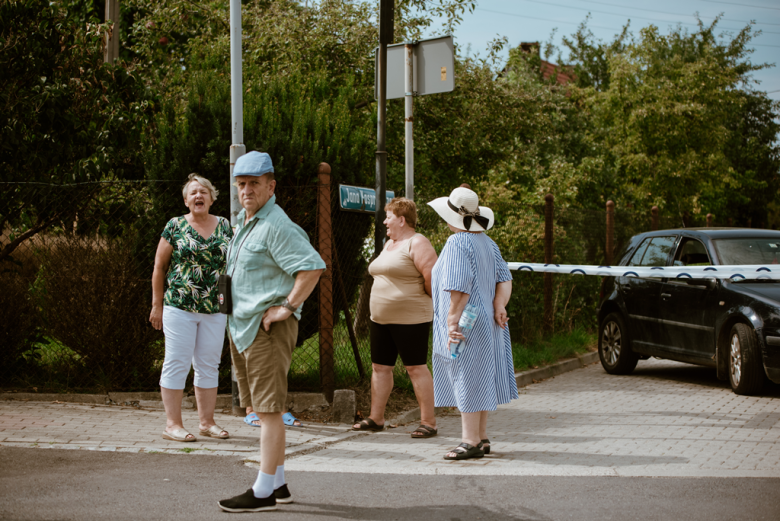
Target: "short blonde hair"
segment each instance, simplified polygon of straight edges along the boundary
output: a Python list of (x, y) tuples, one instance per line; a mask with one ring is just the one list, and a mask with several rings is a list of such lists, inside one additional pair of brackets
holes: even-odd
[(416, 229), (417, 219), (417, 215), (416, 204), (412, 201), (404, 197), (394, 197), (385, 207), (385, 212), (390, 211), (399, 217), (404, 217), (406, 222), (412, 229)]
[(219, 193), (218, 191), (209, 180), (195, 173), (190, 173), (188, 179), (185, 183), (182, 189), (182, 194), (184, 199), (186, 200), (188, 187), (191, 182), (195, 181), (202, 185), (209, 191), (213, 203), (216, 200)]

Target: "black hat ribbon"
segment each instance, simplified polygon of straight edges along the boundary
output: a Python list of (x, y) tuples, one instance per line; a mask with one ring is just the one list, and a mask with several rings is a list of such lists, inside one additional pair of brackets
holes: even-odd
[(473, 219), (485, 230), (487, 230), (490, 222), (488, 218), (480, 215), (479, 207), (473, 212), (469, 212), (466, 208), (462, 206), (458, 208), (448, 199), (447, 203), (450, 208), (451, 209), (463, 217), (463, 222), (466, 230), (470, 232), (470, 227)]

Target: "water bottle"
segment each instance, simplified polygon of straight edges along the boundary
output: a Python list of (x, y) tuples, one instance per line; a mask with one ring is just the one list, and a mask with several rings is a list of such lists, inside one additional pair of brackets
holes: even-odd
[[(478, 309), (475, 305), (468, 304), (464, 310), (458, 323), (459, 330), (464, 336), (468, 336), (467, 332), (473, 328), (476, 322), (478, 314)], [(456, 359), (461, 353), (465, 345), (465, 340), (461, 339), (457, 344), (450, 343), (449, 345), (452, 359)]]

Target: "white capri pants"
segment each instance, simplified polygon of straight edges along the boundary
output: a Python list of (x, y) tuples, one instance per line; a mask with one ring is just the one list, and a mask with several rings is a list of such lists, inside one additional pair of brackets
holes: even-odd
[(226, 331), (227, 315), (219, 313), (215, 314), (205, 314), (186, 311), (170, 306), (164, 306), (162, 323), (165, 337), (165, 355), (160, 382), (160, 386), (168, 389), (183, 390), (192, 365), (195, 371), (194, 384), (198, 388), (209, 389), (218, 387), (218, 369)]

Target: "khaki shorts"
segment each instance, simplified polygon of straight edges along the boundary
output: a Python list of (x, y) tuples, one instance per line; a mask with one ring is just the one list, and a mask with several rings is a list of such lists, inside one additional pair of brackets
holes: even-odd
[(267, 333), (261, 325), (254, 342), (240, 354), (230, 338), (230, 348), (240, 395), (240, 407), (251, 406), (256, 413), (274, 413), (286, 411), (287, 387), (287, 377), (291, 362), (291, 357), (298, 335), (298, 320), (292, 316), (283, 321), (273, 323)]

